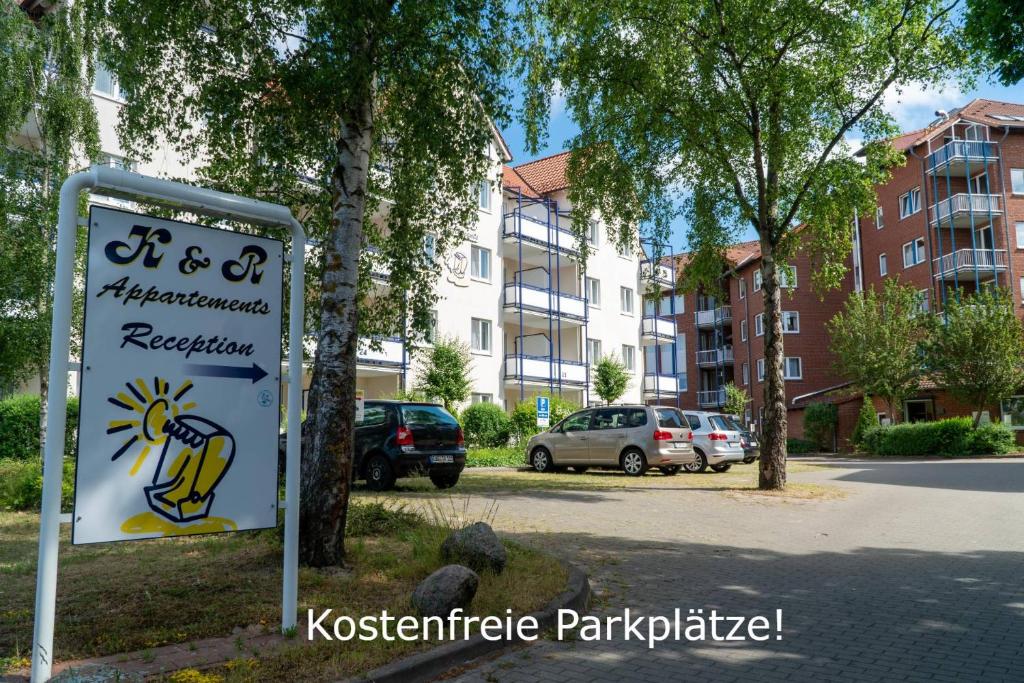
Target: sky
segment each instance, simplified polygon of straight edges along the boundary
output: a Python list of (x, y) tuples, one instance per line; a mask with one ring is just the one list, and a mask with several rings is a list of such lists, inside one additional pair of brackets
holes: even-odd
[[(904, 131), (925, 127), (935, 119), (935, 110), (950, 110), (966, 104), (976, 98), (981, 98), (1013, 102), (1024, 102), (1024, 83), (1007, 87), (981, 80), (973, 90), (965, 91), (957, 83), (951, 82), (939, 88), (929, 89), (911, 85), (898, 92), (891, 90), (886, 96), (884, 105)], [(522, 127), (516, 121), (501, 131), (512, 153), (514, 165), (563, 151), (578, 130), (565, 106), (564, 98), (556, 97), (552, 104), (547, 138), (535, 155), (528, 152)], [(680, 217), (673, 225), (673, 232), (671, 240), (672, 249), (677, 252), (686, 250), (686, 224)], [(742, 239), (752, 239), (756, 237), (752, 229)], [(852, 136), (849, 141), (855, 146), (859, 140)], [(521, 105), (521, 101), (513, 102), (515, 111)]]

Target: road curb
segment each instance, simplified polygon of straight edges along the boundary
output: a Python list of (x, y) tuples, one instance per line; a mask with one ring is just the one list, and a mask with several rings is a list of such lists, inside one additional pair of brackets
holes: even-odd
[[(417, 683), (429, 681), (449, 670), (485, 655), (493, 654), (523, 641), (517, 637), (491, 641), (478, 634), (467, 640), (447, 643), (426, 651), (409, 656), (354, 678), (348, 679), (342, 683)], [(589, 608), (591, 593), (589, 579), (586, 573), (576, 565), (562, 560), (568, 572), (567, 588), (543, 609), (532, 614), (539, 624), (539, 632), (543, 632), (553, 627), (556, 623), (558, 611), (562, 609), (570, 609), (582, 612)]]

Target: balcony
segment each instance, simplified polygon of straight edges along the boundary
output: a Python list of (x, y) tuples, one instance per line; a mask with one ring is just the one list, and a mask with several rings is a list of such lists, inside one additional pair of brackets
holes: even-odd
[(562, 228), (557, 228), (544, 221), (524, 214), (517, 209), (503, 216), (503, 237), (508, 242), (514, 242), (520, 240), (526, 244), (535, 246), (548, 251), (553, 250), (571, 254), (577, 254), (576, 239), (572, 232)]
[(959, 228), (979, 227), (990, 224), (992, 218), (1002, 214), (999, 195), (991, 194), (976, 194), (958, 193), (931, 206), (930, 224), (942, 228), (954, 227)]
[(726, 400), (726, 393), (724, 388), (714, 390), (697, 392), (697, 402), (699, 407), (706, 408), (714, 408), (723, 406)]
[(370, 346), (370, 339), (360, 339), (357, 355), (357, 363), (361, 366), (371, 366), (381, 368), (391, 368), (400, 369), (405, 363), (405, 357), (402, 338), (396, 337), (380, 339), (380, 350), (373, 350)]
[(544, 356), (537, 356), (518, 354), (510, 354), (505, 357), (505, 382), (540, 384), (559, 383), (563, 384), (586, 385), (588, 378), (588, 368), (587, 363)]
[(674, 341), (676, 336), (676, 324), (672, 319), (653, 316), (645, 316), (642, 318), (641, 337), (641, 345), (648, 346), (663, 343), (670, 343)]
[(704, 350), (697, 350), (697, 365), (703, 367), (730, 364), (734, 363), (734, 353), (732, 347), (723, 347), (723, 348)]
[(643, 378), (643, 393), (645, 398), (654, 398), (668, 396), (674, 396), (679, 393), (679, 382), (676, 376), (663, 374), (650, 373), (646, 373)]
[(649, 261), (643, 261), (640, 267), (640, 278), (642, 282), (652, 282), (660, 286), (671, 288), (675, 285), (672, 274), (672, 269), (667, 266), (659, 264), (656, 265)]
[(516, 314), (521, 310), (525, 315), (560, 318), (566, 321), (584, 323), (587, 319), (587, 304), (585, 298), (523, 283), (506, 283), (504, 289), (504, 306), (507, 314)]
[(988, 280), (994, 278), (995, 273), (1006, 271), (1008, 267), (1008, 259), (1006, 250), (970, 249), (960, 249), (952, 253), (934, 259), (934, 279), (951, 279), (955, 273), (959, 279), (960, 276), (973, 277), (976, 269), (981, 280)]
[(695, 316), (696, 324), (698, 328), (716, 327), (722, 325), (731, 324), (731, 306), (723, 306), (713, 309), (696, 311)]
[(964, 177), (981, 170), (998, 159), (998, 146), (994, 143), (985, 141), (953, 140), (929, 155), (927, 159), (928, 174), (948, 173), (958, 177)]

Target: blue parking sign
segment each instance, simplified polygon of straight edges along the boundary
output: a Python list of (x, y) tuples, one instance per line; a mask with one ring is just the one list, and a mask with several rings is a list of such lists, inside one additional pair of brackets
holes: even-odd
[(550, 423), (550, 399), (547, 397), (538, 396), (536, 399), (537, 423), (537, 427), (548, 427)]

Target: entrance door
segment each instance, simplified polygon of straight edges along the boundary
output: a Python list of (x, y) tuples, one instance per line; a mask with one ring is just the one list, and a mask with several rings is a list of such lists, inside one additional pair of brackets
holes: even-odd
[(934, 420), (934, 399), (914, 399), (905, 401), (904, 408), (904, 420), (909, 423), (929, 421)]

